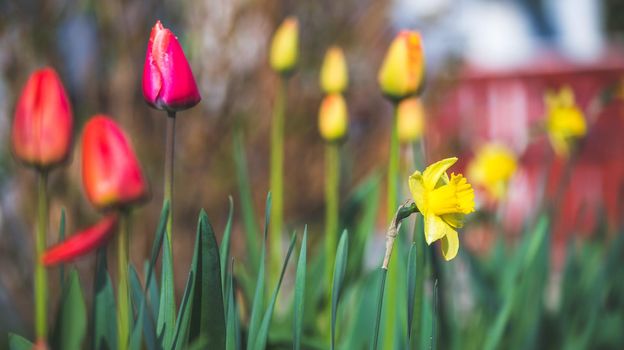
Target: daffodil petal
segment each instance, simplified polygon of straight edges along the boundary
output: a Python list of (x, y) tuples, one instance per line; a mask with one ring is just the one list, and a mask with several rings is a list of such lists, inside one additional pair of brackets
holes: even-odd
[(441, 216), (444, 221), (449, 225), (454, 228), (462, 228), (465, 215), (466, 214), (460, 213), (455, 213), (451, 214), (445, 214)]
[(415, 203), (421, 213), (425, 213), (427, 211), (425, 199), (424, 200), (425, 195), (425, 191), (423, 179), (422, 175), (419, 171), (415, 171), (409, 178), (408, 182), (410, 191), (413, 197)]
[(424, 216), (425, 220), (425, 225), (424, 229), (425, 239), (428, 245), (430, 245), (434, 242), (442, 238), (451, 232), (455, 232), (452, 227), (448, 224), (440, 217), (436, 215), (432, 214), (428, 214)]
[(459, 242), (458, 233), (454, 230), (450, 229), (450, 231), (442, 238), (441, 243), (441, 248), (442, 254), (446, 261), (452, 260), (457, 254), (459, 247)]
[(448, 169), (459, 159), (455, 157), (450, 158), (446, 158), (428, 166), (422, 174), (425, 188), (429, 190), (433, 190), (436, 186), (441, 177), (445, 174)]

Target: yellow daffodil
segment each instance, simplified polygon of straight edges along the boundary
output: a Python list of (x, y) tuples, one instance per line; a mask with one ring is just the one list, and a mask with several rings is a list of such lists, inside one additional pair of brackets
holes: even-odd
[(423, 81), (425, 70), (425, 59), (420, 34), (412, 31), (401, 31), (391, 44), (387, 52), (378, 76), (378, 81), (383, 94), (394, 100), (400, 100), (415, 94), (419, 91)]
[(342, 49), (336, 46), (333, 46), (327, 50), (320, 73), (320, 84), (323, 91), (328, 94), (337, 93), (342, 93), (347, 88), (348, 82), (348, 73), (346, 61)]
[(319, 113), (319, 131), (322, 137), (327, 141), (336, 141), (344, 138), (346, 135), (348, 127), (348, 114), (346, 102), (341, 94), (332, 94), (326, 96), (322, 101)]
[(492, 198), (498, 200), (505, 196), (509, 181), (517, 169), (517, 162), (516, 157), (513, 152), (503, 145), (495, 143), (489, 143), (480, 147), (475, 156), (468, 166), (468, 175), (473, 183), (484, 188)]
[(446, 172), (458, 159), (454, 157), (441, 160), (427, 167), (424, 172), (416, 171), (409, 177), (409, 187), (417, 207), (424, 218), (424, 227), (425, 239), (428, 245), (441, 239), (442, 254), (447, 261), (455, 257), (459, 248), (459, 239), (456, 229), (462, 227), (465, 215), (474, 211), (474, 191), (472, 187), (462, 175), (451, 173), (450, 179)]
[(586, 134), (587, 130), (586, 122), (583, 113), (575, 103), (573, 91), (568, 87), (564, 87), (558, 93), (552, 92), (547, 92), (545, 98), (545, 102), (547, 110), (547, 114), (545, 127), (554, 150), (557, 155), (562, 156), (568, 156), (572, 145), (575, 140), (582, 137)]
[(286, 74), (294, 69), (297, 63), (298, 57), (298, 20), (293, 17), (287, 17), (274, 34), (271, 46), (270, 55), (270, 63), (272, 68), (276, 71), (282, 74)]
[(419, 99), (415, 98), (409, 98), (399, 102), (397, 113), (397, 121), (398, 125), (397, 128), (399, 140), (401, 143), (405, 144), (413, 142), (419, 139), (423, 133), (425, 121), (424, 109)]

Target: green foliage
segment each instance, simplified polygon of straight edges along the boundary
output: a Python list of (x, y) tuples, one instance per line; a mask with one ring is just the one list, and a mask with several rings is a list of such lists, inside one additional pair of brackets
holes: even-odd
[(77, 270), (72, 269), (69, 274), (68, 282), (63, 290), (58, 314), (51, 343), (53, 349), (65, 349), (70, 350), (77, 349), (81, 349), (86, 335), (87, 323), (86, 306)]

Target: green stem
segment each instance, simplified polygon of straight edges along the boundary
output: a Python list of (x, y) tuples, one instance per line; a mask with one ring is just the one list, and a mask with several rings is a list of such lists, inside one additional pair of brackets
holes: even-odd
[(176, 112), (168, 112), (166, 138), (165, 168), (164, 173), (164, 202), (169, 201), (170, 205), (168, 216), (166, 233), (170, 243), (171, 253), (172, 251), (172, 241), (173, 213), (173, 198), (174, 168), (175, 135)]
[(35, 292), (35, 312), (36, 334), (38, 341), (46, 341), (47, 335), (47, 276), (45, 268), (41, 261), (41, 257), (46, 248), (46, 244), (48, 217), (47, 176), (47, 170), (42, 170), (39, 172), (38, 187), (38, 215), (37, 230), (35, 238), (36, 254), (34, 284)]
[[(403, 332), (404, 328), (397, 325), (407, 323), (407, 312), (404, 308), (400, 308), (398, 304), (398, 300), (404, 300), (398, 295), (406, 288), (400, 288), (400, 284), (404, 284), (397, 261), (399, 256), (398, 252), (390, 257), (388, 268), (388, 292), (389, 298), (386, 305), (386, 314), (384, 318), (383, 349), (392, 349), (407, 336), (397, 337), (397, 332)], [(397, 125), (397, 106), (395, 103), (392, 122), (387, 183), (387, 206), (388, 221), (394, 220), (395, 212), (398, 205), (398, 195), (400, 163), (400, 152)]]
[(283, 173), (284, 151), (284, 114), (286, 101), (285, 97), (286, 91), (287, 78), (280, 77), (276, 95), (273, 118), (271, 128), (271, 148), (270, 171), (270, 188), (272, 200), (271, 214), (270, 237), (269, 236), (270, 256), (269, 264), (270, 270), (270, 282), (272, 286), (277, 280), (281, 264), (281, 240), (283, 220)]
[(372, 345), (370, 349), (372, 350), (376, 350), (378, 345), (379, 325), (380, 327), (381, 316), (384, 296), (384, 292), (387, 272), (387, 269), (381, 267), (382, 275), (380, 284), (380, 288), (378, 298), (377, 312), (375, 320), (375, 324), (373, 336), (373, 341)]
[(329, 292), (332, 282), (333, 268), (336, 251), (338, 233), (339, 199), (339, 172), (340, 162), (339, 145), (335, 143), (330, 143), (325, 146), (326, 151), (325, 182), (325, 199), (326, 203), (325, 210), (326, 221), (325, 234), (326, 273), (328, 290)]
[(121, 214), (120, 223), (120, 231), (117, 237), (117, 249), (118, 287), (117, 310), (118, 350), (124, 350), (128, 349), (129, 341), (130, 319), (130, 309), (128, 276), (129, 262), (129, 232), (130, 220), (129, 213), (125, 211)]

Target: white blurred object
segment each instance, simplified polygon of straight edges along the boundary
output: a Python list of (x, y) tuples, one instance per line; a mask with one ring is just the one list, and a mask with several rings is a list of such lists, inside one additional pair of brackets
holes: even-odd
[(555, 27), (559, 44), (564, 53), (572, 59), (579, 61), (590, 61), (597, 58), (602, 54), (604, 47), (604, 34), (602, 30), (602, 1), (596, 0), (549, 0), (549, 7), (551, 15), (551, 19)]
[(466, 39), (466, 49), (465, 53), (468, 60), (477, 65), (497, 69), (512, 68), (527, 62), (533, 55), (537, 45), (527, 16), (515, 4), (508, 2), (472, 2), (471, 6), (467, 6), (461, 17), (460, 27)]
[(416, 19), (423, 19), (436, 16), (448, 11), (451, 0), (394, 0), (393, 5), (392, 18), (394, 23), (398, 24), (400, 26), (410, 25)]

